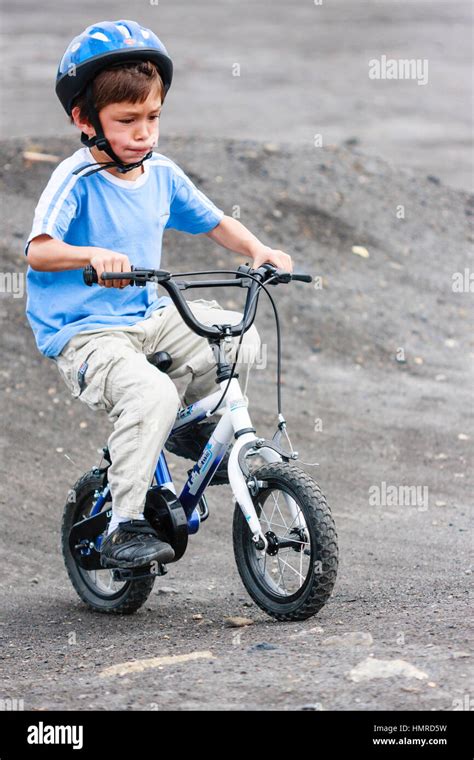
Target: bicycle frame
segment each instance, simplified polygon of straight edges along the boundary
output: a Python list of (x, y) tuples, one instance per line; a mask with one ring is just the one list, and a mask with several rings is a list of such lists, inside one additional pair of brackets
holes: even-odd
[[(226, 409), (191, 472), (178, 497), (188, 518), (188, 524), (195, 520), (198, 513), (197, 506), (205, 490), (226, 452), (235, 433), (252, 427), (246, 401), (243, 397), (238, 379), (232, 378), (224, 402), (218, 409), (222, 409), (225, 403)], [(247, 432), (238, 437), (229, 459), (229, 482), (235, 498), (242, 507), (252, 533), (261, 538), (261, 527), (243, 474), (237, 460), (238, 453), (243, 444), (257, 439), (253, 432)], [(214, 408), (228, 382), (221, 381), (221, 390), (209, 395), (179, 411), (173, 431), (205, 418), (208, 412)], [(166, 462), (163, 450), (159, 458), (155, 472), (157, 484), (169, 487), (176, 493)], [(196, 526), (190, 525), (191, 532), (196, 532), (199, 527), (198, 522)]]
[[(200, 525), (198, 504), (205, 490), (226, 452), (234, 435), (244, 430), (236, 439), (229, 458), (228, 475), (233, 495), (242, 510), (255, 542), (262, 540), (266, 549), (267, 541), (264, 535), (243, 473), (238, 460), (240, 451), (246, 443), (257, 441), (248, 411), (247, 402), (243, 395), (237, 378), (232, 378), (223, 403), (217, 409), (226, 408), (181, 491), (178, 495), (167, 464), (165, 455), (162, 449), (155, 470), (154, 476), (158, 486), (169, 488), (179, 499), (187, 517), (189, 533), (196, 533)], [(172, 431), (201, 420), (214, 408), (227, 384), (226, 379), (220, 383), (221, 389), (186, 407), (179, 410)], [(272, 449), (264, 446), (257, 451), (268, 462), (281, 461), (280, 455)], [(99, 495), (90, 516), (100, 512), (109, 492), (109, 485)], [(300, 523), (299, 511), (293, 499), (285, 494), (285, 499), (289, 505), (296, 523)]]

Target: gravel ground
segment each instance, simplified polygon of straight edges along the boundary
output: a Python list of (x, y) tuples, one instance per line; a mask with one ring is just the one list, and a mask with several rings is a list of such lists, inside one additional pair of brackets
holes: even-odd
[[(78, 599), (67, 577), (59, 549), (60, 520), (67, 493), (80, 474), (99, 461), (98, 451), (112, 429), (106, 417), (71, 399), (53, 364), (39, 354), (24, 315), (25, 294), (0, 293), (2, 429), (0, 435), (3, 482), (0, 498), (4, 539), (1, 545), (1, 697), (23, 698), (25, 709), (166, 709), (345, 710), (452, 710), (470, 695), (472, 648), (468, 639), (468, 584), (472, 575), (469, 555), (472, 434), (472, 294), (452, 291), (453, 274), (472, 267), (472, 197), (430, 178), (364, 154), (356, 148), (308, 149), (286, 143), (176, 138), (161, 141), (160, 150), (174, 159), (227, 214), (239, 205), (242, 221), (268, 244), (291, 253), (296, 267), (323, 279), (321, 289), (299, 283), (274, 289), (283, 329), (283, 405), (293, 444), (305, 462), (319, 462), (319, 467), (303, 466), (320, 484), (332, 508), (340, 541), (340, 569), (333, 597), (317, 616), (302, 623), (277, 623), (264, 614), (245, 593), (233, 559), (231, 529), (233, 505), (229, 487), (208, 489), (211, 517), (191, 540), (185, 557), (157, 581), (147, 604), (131, 618), (109, 617), (90, 612)], [(23, 247), (37, 199), (53, 165), (25, 163), (20, 151), (31, 147), (63, 158), (76, 148), (75, 140), (18, 138), (0, 143), (0, 190), (6, 223), (2, 232), (0, 272), (25, 273)], [(260, 435), (271, 436), (276, 428), (275, 333), (271, 309), (262, 297), (256, 322), (267, 350), (267, 368), (253, 371), (249, 390), (251, 417)], [(191, 237), (169, 230), (161, 267), (176, 271), (238, 264), (245, 259), (220, 249), (203, 236)], [(371, 506), (368, 490), (383, 483), (428, 488), (426, 504)], [(402, 660), (418, 670), (357, 681), (353, 669), (368, 660)], [(193, 653), (198, 657), (118, 676), (103, 671), (110, 666), (139, 659)], [(169, 456), (178, 485), (186, 470), (179, 460)], [(248, 618), (252, 624), (232, 629), (225, 620), (236, 616)], [(237, 298), (218, 293), (222, 305), (239, 308)], [(369, 256), (353, 254), (352, 246), (365, 248)]]

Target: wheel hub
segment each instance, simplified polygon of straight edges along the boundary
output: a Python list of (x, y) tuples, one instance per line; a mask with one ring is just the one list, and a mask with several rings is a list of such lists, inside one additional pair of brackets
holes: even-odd
[(266, 552), (271, 556), (275, 556), (278, 552), (279, 546), (279, 542), (278, 538), (274, 532), (269, 531), (264, 535), (267, 540), (267, 547)]

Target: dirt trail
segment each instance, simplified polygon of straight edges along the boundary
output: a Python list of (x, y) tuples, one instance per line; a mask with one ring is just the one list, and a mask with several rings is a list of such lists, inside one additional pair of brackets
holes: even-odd
[[(469, 522), (472, 440), (472, 293), (453, 291), (453, 274), (472, 268), (472, 196), (352, 149), (319, 150), (258, 142), (178, 139), (160, 143), (160, 150), (174, 159), (227, 214), (239, 207), (242, 221), (268, 244), (290, 252), (297, 267), (323, 279), (321, 289), (300, 284), (274, 289), (283, 328), (283, 402), (292, 441), (304, 461), (320, 464), (307, 470), (319, 481), (331, 504), (339, 533), (341, 560), (335, 594), (318, 616), (301, 624), (274, 623), (253, 605), (242, 586), (232, 556), (231, 525), (233, 505), (229, 488), (209, 489), (211, 518), (191, 540), (187, 555), (156, 584), (148, 604), (132, 618), (104, 617), (88, 611), (78, 600), (66, 576), (59, 550), (59, 521), (68, 490), (80, 474), (98, 462), (97, 449), (106, 443), (109, 421), (71, 399), (53, 364), (39, 354), (24, 315), (25, 296), (1, 292), (0, 317), (2, 425), (0, 437), (3, 479), (0, 497), (4, 540), (2, 544), (1, 697), (24, 698), (25, 708), (216, 709), (410, 709), (451, 709), (468, 694), (472, 651), (468, 643)], [(30, 228), (34, 206), (53, 166), (23, 163), (18, 151), (32, 145), (27, 138), (0, 142), (0, 188), (6, 222), (1, 241), (1, 273), (25, 273), (23, 242)], [(251, 415), (260, 435), (272, 435), (276, 427), (275, 336), (271, 309), (262, 298), (257, 323), (267, 351), (267, 368), (254, 371), (250, 383)], [(165, 240), (162, 267), (176, 271), (234, 264), (243, 260), (203, 239), (170, 232)], [(369, 657), (384, 660), (402, 659), (427, 675), (420, 678), (397, 676), (357, 682), (347, 674)], [(385, 485), (427, 488), (427, 503), (371, 506), (369, 495)], [(197, 653), (205, 653), (196, 659), (124, 675), (102, 674), (105, 668), (139, 658)], [(74, 140), (33, 140), (45, 152), (66, 157), (77, 147)], [(228, 616), (250, 617), (254, 624), (238, 629), (225, 626)], [(186, 468), (170, 455), (178, 484)], [(233, 292), (220, 301), (236, 309), (240, 305)], [(367, 249), (368, 257), (351, 252), (353, 245)]]

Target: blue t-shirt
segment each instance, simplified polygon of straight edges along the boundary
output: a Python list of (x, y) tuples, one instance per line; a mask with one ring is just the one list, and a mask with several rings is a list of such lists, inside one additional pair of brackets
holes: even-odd
[[(143, 163), (144, 171), (135, 181), (124, 180), (102, 171), (87, 177), (73, 174), (73, 170), (96, 161), (88, 148), (81, 148), (57, 166), (41, 196), (35, 211), (33, 226), (25, 247), (27, 255), (29, 242), (38, 235), (45, 234), (75, 246), (95, 246), (126, 254), (135, 267), (160, 269), (163, 230), (173, 228), (193, 234), (210, 232), (221, 220), (225, 213), (213, 204), (172, 160), (157, 152)], [(168, 296), (158, 297), (155, 283), (149, 283), (146, 287), (107, 288), (96, 285), (89, 287), (83, 282), (82, 265), (79, 269), (53, 272), (40, 272), (28, 267), (26, 313), (40, 351), (49, 358), (58, 355), (72, 336), (79, 332), (133, 324), (148, 317), (153, 310), (168, 305), (171, 301)]]

